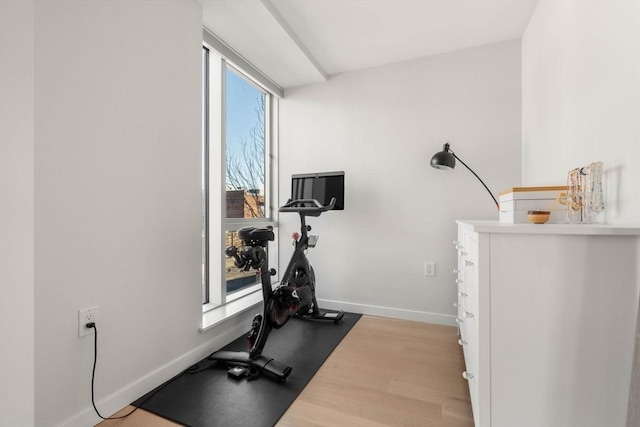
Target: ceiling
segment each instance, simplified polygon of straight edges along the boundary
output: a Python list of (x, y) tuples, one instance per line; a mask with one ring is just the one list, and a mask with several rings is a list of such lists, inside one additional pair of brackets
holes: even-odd
[(199, 0), (203, 8), (204, 26), (255, 67), (284, 89), (327, 80), (332, 76), (340, 73), (443, 53), (521, 37), (539, 0)]

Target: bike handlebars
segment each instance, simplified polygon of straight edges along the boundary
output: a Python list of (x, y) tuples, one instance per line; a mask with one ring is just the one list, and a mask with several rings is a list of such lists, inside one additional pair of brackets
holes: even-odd
[[(322, 205), (318, 200), (314, 199), (297, 199), (293, 200), (289, 199), (283, 206), (279, 208), (279, 212), (293, 212), (311, 214), (319, 214), (333, 209), (336, 203), (336, 198), (332, 196), (330, 203), (327, 205)], [(315, 206), (307, 206), (307, 204), (311, 204)]]

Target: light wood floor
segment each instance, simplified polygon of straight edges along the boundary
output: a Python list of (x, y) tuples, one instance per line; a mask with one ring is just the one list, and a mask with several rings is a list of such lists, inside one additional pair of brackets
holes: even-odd
[[(473, 427), (471, 408), (467, 383), (461, 376), (464, 366), (462, 351), (458, 344), (456, 328), (380, 317), (363, 316), (335, 350), (277, 424), (278, 427), (383, 426)], [(101, 422), (100, 427), (172, 427), (176, 424), (139, 409), (127, 419)], [(130, 408), (123, 409), (120, 413), (126, 413)]]

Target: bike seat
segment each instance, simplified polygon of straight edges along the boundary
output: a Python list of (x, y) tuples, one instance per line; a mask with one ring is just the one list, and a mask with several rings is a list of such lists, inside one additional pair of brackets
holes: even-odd
[(268, 241), (275, 241), (275, 236), (272, 228), (261, 228), (249, 227), (245, 227), (238, 230), (238, 235), (241, 240), (246, 241), (257, 241), (261, 242)]

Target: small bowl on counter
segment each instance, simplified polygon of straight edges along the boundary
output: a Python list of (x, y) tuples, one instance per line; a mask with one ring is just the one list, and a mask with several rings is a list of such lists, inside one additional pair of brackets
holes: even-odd
[(528, 211), (528, 218), (531, 223), (536, 224), (542, 224), (546, 223), (549, 219), (550, 215), (550, 211), (549, 211), (530, 210), (532, 211)]

